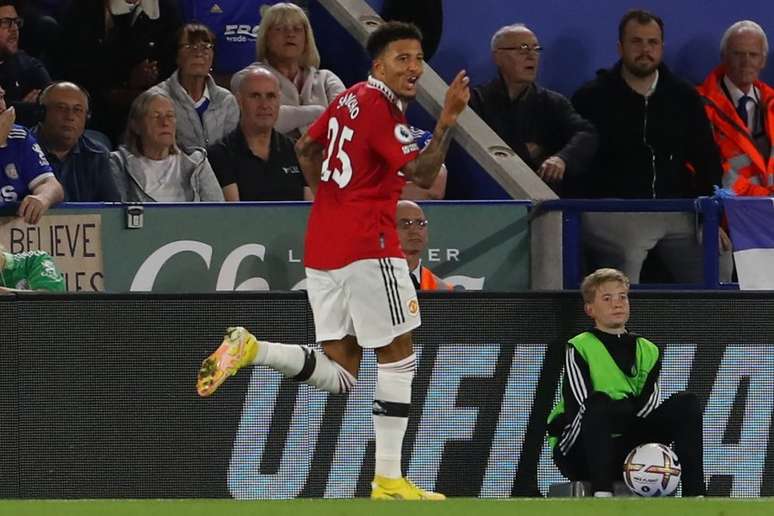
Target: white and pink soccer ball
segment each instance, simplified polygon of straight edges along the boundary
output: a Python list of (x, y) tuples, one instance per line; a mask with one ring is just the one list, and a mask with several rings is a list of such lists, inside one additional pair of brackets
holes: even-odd
[(681, 466), (678, 458), (671, 448), (663, 444), (657, 443), (648, 443), (636, 447), (629, 453), (624, 462), (623, 469), (624, 481), (631, 491), (640, 496), (649, 497), (668, 496), (674, 493), (679, 484), (681, 476)]

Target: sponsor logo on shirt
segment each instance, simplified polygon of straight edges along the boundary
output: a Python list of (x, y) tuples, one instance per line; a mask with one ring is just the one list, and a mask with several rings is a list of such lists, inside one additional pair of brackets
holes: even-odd
[(5, 202), (18, 202), (18, 194), (15, 190), (13, 186), (10, 185), (0, 188), (0, 199)]
[(394, 136), (400, 143), (405, 144), (410, 144), (414, 142), (414, 139), (408, 126), (404, 124), (396, 124), (394, 131)]
[(253, 26), (245, 24), (226, 24), (224, 31), (224, 36), (227, 41), (233, 43), (242, 43), (248, 41), (248, 39), (255, 40), (259, 26), (257, 25)]
[(412, 144), (402, 146), (402, 151), (404, 155), (407, 154), (411, 153), (415, 151), (418, 151), (419, 149), (418, 145), (415, 143), (410, 143)]
[(222, 8), (216, 3), (211, 7), (209, 12), (212, 14), (222, 14), (223, 12)]
[(35, 143), (32, 147), (33, 151), (37, 154), (40, 166), (49, 166), (49, 163), (39, 144)]
[(18, 179), (19, 177), (18, 171), (13, 163), (10, 163), (6, 165), (5, 170), (5, 174), (9, 179), (14, 180)]
[(291, 166), (287, 167), (282, 167), (283, 172), (286, 174), (297, 174), (301, 173), (300, 169), (296, 166)]
[(359, 114), (359, 108), (357, 98), (354, 93), (351, 92), (339, 98), (338, 105), (339, 108), (344, 107), (348, 108), (349, 114), (351, 119), (356, 119)]

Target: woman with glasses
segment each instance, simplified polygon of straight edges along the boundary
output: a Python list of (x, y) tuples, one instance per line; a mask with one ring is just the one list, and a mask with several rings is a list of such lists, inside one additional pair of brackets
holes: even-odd
[(278, 119), (275, 127), (279, 132), (294, 137), (299, 137), (345, 87), (341, 80), (331, 71), (318, 69), (320, 58), (309, 19), (300, 7), (289, 3), (277, 3), (264, 11), (257, 35), (256, 50), (258, 62), (267, 67), (280, 79), (281, 105)]
[(177, 70), (165, 81), (154, 87), (154, 91), (164, 92), (172, 99), (177, 119), (177, 144), (181, 147), (189, 150), (195, 147), (208, 147), (233, 130), (239, 122), (239, 107), (233, 95), (227, 89), (217, 86), (210, 72), (213, 66), (215, 35), (204, 25), (192, 23), (182, 27), (178, 33)]
[(130, 109), (124, 145), (111, 154), (111, 170), (123, 202), (173, 202), (224, 201), (223, 195), (216, 177), (202, 149), (195, 149), (189, 154), (176, 145), (176, 115), (172, 99), (164, 93), (148, 90), (136, 98)]

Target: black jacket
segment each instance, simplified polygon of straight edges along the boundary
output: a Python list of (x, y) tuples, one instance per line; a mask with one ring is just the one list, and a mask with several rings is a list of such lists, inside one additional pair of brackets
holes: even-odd
[(712, 194), (712, 185), (719, 184), (722, 171), (720, 157), (698, 93), (691, 85), (672, 74), (664, 64), (660, 65), (658, 82), (654, 93), (647, 98), (631, 89), (621, 76), (621, 62), (609, 70), (601, 70), (595, 79), (581, 87), (571, 100), (579, 113), (594, 124), (599, 134), (599, 149), (590, 169), (588, 180), (572, 185), (574, 195), (581, 197), (654, 198), (688, 198)]
[[(518, 98), (511, 100), (502, 76), (488, 83), (474, 88), (471, 93), (470, 106), (533, 170), (537, 169), (545, 158), (556, 155), (563, 159), (566, 165), (565, 177), (581, 175), (585, 170), (596, 149), (597, 137), (593, 125), (578, 114), (564, 95), (533, 84), (522, 93)], [(531, 156), (526, 147), (527, 142), (537, 143), (542, 149), (541, 155), (536, 157)]]

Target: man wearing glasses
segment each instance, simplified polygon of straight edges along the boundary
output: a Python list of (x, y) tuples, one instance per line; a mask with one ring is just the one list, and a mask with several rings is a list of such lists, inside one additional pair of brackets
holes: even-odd
[(42, 62), (20, 50), (18, 46), (20, 29), (23, 25), (23, 19), (18, 16), (15, 0), (0, 0), (0, 85), (5, 91), (7, 101), (9, 105), (15, 107), (17, 120), (21, 125), (33, 125), (35, 121), (35, 106), (39, 93), (52, 81), (49, 74)]
[(498, 69), (498, 77), (488, 83), (474, 88), (471, 95), (470, 105), (479, 115), (548, 185), (561, 194), (563, 179), (567, 176), (577, 176), (582, 174), (596, 149), (596, 135), (593, 126), (576, 112), (568, 100), (559, 93), (541, 87), (535, 83), (542, 48), (533, 32), (522, 23), (501, 27), (491, 38), (491, 48), (493, 60)]
[(401, 247), (406, 257), (411, 278), (416, 289), (425, 291), (444, 290), (452, 290), (452, 287), (437, 276), (428, 268), (421, 265), (421, 256), (428, 244), (428, 220), (420, 206), (410, 200), (402, 200), (397, 203), (396, 219), (398, 235)]

